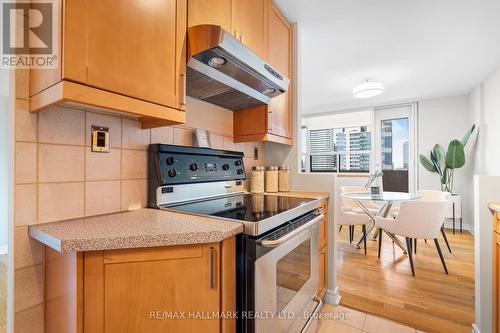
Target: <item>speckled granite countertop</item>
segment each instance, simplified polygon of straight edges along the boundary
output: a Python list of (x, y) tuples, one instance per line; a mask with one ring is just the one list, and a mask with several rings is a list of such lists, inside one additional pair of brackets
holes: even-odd
[(495, 212), (500, 213), (500, 203), (490, 203), (489, 202), (488, 207), (492, 212)]
[(322, 200), (323, 199), (329, 198), (329, 193), (327, 192), (314, 192), (294, 191), (289, 191), (291, 192), (286, 192), (268, 193), (264, 193), (266, 194), (282, 196), (295, 197), (303, 198), (318, 199)]
[(218, 242), (243, 232), (243, 224), (236, 222), (223, 221), (215, 219), (153, 209), (140, 209), (138, 210), (77, 219), (33, 225), (29, 226), (29, 233), (31, 237), (60, 252), (67, 253), (85, 251), (151, 247)]

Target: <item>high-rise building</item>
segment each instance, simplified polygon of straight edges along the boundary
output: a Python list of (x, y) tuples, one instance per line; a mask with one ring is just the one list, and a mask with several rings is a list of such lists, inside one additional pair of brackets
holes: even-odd
[(393, 141), (393, 137), (392, 120), (386, 120), (382, 122), (381, 135), (381, 144), (382, 170), (391, 170), (394, 168), (393, 161), (393, 146), (392, 148)]
[(405, 141), (403, 144), (403, 169), (407, 170), (409, 166), (409, 162), (408, 164), (409, 158), (409, 145), (408, 141)]
[(371, 133), (367, 131), (367, 126), (362, 126), (364, 127), (350, 129), (348, 137), (349, 137), (349, 156), (350, 164), (349, 162), (350, 169), (359, 170), (370, 170), (370, 155), (367, 153), (361, 153), (361, 151), (371, 151)]

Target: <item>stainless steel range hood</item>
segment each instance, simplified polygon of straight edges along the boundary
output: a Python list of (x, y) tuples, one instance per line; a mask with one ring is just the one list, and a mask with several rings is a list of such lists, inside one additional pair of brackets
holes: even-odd
[(289, 79), (273, 68), (230, 34), (219, 26), (213, 25), (198, 25), (188, 29), (188, 54), (186, 91), (188, 95), (235, 111), (269, 103), (272, 98), (288, 91)]

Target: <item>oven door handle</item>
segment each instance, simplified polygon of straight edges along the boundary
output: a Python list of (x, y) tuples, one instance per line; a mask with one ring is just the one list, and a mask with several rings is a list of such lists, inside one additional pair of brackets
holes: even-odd
[(261, 246), (266, 247), (276, 247), (287, 241), (303, 231), (319, 223), (324, 220), (324, 216), (323, 214), (319, 214), (319, 215), (310, 221), (301, 226), (280, 238), (275, 240), (261, 240), (257, 241)]

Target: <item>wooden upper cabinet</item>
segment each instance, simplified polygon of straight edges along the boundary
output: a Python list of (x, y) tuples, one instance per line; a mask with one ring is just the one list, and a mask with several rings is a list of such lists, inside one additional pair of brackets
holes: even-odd
[(232, 7), (232, 0), (212, 0), (208, 1), (204, 0), (188, 0), (188, 26), (190, 27), (198, 25), (207, 24), (219, 25), (220, 26), (227, 31), (231, 33), (232, 29), (231, 25)]
[(266, 50), (267, 48), (267, 12), (268, 8), (267, 4), (267, 0), (233, 0), (233, 5), (232, 9), (233, 13), (233, 18), (232, 31), (233, 35), (260, 57), (265, 58), (267, 54)]
[[(33, 98), (34, 112), (44, 108), (44, 101), (54, 84), (60, 83), (61, 88), (52, 94), (62, 94), (61, 99), (136, 114), (150, 120), (155, 118), (168, 122), (177, 123), (185, 121), (185, 115), (175, 111), (183, 111), (185, 107), (185, 75), (186, 53), (187, 0), (123, 1), (108, 0), (65, 0), (61, 15), (62, 37), (61, 49), (62, 61), (59, 72), (39, 70), (31, 73), (30, 94)], [(78, 94), (87, 96), (86, 100), (78, 100)]]
[(188, 27), (204, 24), (211, 24), (220, 26), (239, 40), (255, 53), (262, 58), (266, 57), (267, 22), (266, 18), (268, 9), (267, 0), (188, 0)]
[[(233, 118), (234, 128), (234, 142), (263, 141), (268, 141), (291, 145), (292, 143), (292, 130), (291, 126), (292, 112), (291, 93), (287, 92), (273, 98), (269, 104), (234, 112)], [(278, 10), (271, 2), (267, 2), (266, 19), (266, 24), (267, 36), (265, 40), (267, 44), (266, 51), (268, 63), (290, 79), (292, 72), (292, 56), (291, 43), (292, 35), (291, 26)]]
[[(291, 78), (291, 68), (292, 64), (291, 59), (291, 27), (287, 21), (275, 6), (271, 5), (268, 22), (268, 62), (275, 68), (289, 78)], [(291, 94), (287, 92), (272, 99), (269, 107), (269, 111), (270, 133), (289, 138), (291, 138)]]

